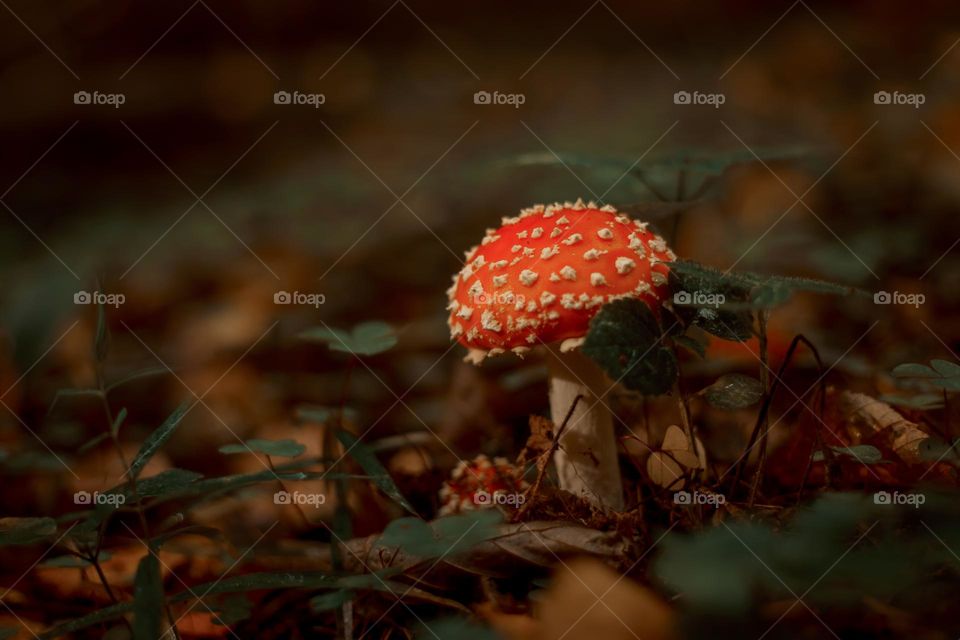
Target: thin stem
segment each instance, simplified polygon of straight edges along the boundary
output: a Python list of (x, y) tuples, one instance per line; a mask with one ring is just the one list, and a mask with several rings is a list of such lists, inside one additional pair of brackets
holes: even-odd
[[(768, 344), (767, 325), (770, 312), (764, 309), (758, 312), (758, 328), (760, 359), (761, 358), (760, 379), (763, 390), (763, 397), (765, 404), (769, 404), (771, 382), (768, 361)], [(769, 436), (769, 413), (764, 411), (760, 441), (760, 449), (757, 469), (751, 489), (748, 502), (749, 507), (753, 507), (762, 480), (766, 462)]]
[[(103, 373), (103, 363), (97, 359), (95, 367), (95, 372), (102, 405), (107, 422), (107, 427), (109, 435), (122, 466), (130, 477), (131, 492), (134, 500), (135, 509), (144, 534), (147, 540), (151, 539), (152, 535), (144, 513), (143, 505), (138, 493), (136, 475), (129, 472), (131, 468), (126, 459), (118, 435), (114, 430), (114, 418), (106, 392), (105, 377)], [(163, 604), (170, 626), (170, 630), (174, 637), (179, 639), (180, 635), (176, 627), (176, 622), (165, 593), (162, 597)], [(104, 530), (101, 529), (98, 536), (97, 554), (98, 556)], [(148, 544), (148, 553), (154, 553), (153, 549)], [(105, 580), (105, 576), (102, 576), (101, 580)]]

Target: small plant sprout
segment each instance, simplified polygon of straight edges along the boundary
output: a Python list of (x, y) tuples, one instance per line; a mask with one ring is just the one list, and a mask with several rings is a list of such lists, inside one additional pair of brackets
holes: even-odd
[(476, 509), (499, 506), (509, 506), (518, 507), (524, 500), (523, 492), (529, 485), (521, 479), (517, 468), (502, 457), (495, 457), (492, 462), (486, 455), (477, 455), (471, 462), (460, 461), (452, 472), (449, 480), (445, 481), (440, 491), (441, 508), (440, 515), (450, 515)]
[(573, 203), (532, 206), (513, 218), (504, 218), (499, 229), (489, 229), (480, 245), (466, 252), (466, 263), (448, 291), (451, 336), (469, 349), (466, 360), (478, 365), (487, 357), (510, 351), (522, 357), (532, 348), (544, 344), (549, 355), (551, 416), (558, 429), (577, 398), (581, 397), (560, 436), (560, 445), (554, 458), (561, 488), (584, 497), (605, 508), (621, 511), (624, 506), (612, 416), (604, 398), (611, 385), (599, 367), (577, 349), (583, 344), (593, 317), (606, 303), (627, 298), (639, 300), (657, 310), (666, 296), (668, 269), (664, 263), (677, 259), (660, 237), (647, 229), (647, 224), (630, 219), (610, 206), (599, 206), (579, 200)]

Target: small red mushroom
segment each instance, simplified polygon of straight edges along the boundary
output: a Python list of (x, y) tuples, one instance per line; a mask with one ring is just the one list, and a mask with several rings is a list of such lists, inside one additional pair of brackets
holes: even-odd
[(559, 426), (578, 394), (583, 396), (564, 431), (555, 459), (561, 487), (617, 511), (624, 507), (612, 418), (603, 400), (610, 386), (597, 366), (575, 350), (585, 339), (591, 318), (607, 303), (627, 296), (643, 300), (655, 311), (666, 297), (668, 268), (664, 263), (677, 259), (661, 237), (648, 230), (647, 224), (618, 213), (614, 207), (578, 202), (532, 206), (513, 218), (503, 218), (500, 229), (488, 229), (482, 243), (466, 252), (466, 262), (448, 291), (451, 336), (469, 349), (466, 359), (478, 365), (486, 358), (509, 350), (522, 356), (534, 346), (549, 345), (551, 377), (550, 399), (552, 419)]
[(445, 481), (440, 491), (441, 506), (439, 515), (447, 515), (459, 513), (463, 511), (504, 505), (519, 506), (523, 500), (522, 493), (529, 485), (519, 477), (519, 471), (504, 458), (498, 457), (491, 462), (487, 456), (480, 454), (469, 463), (461, 461), (454, 469), (449, 480)]

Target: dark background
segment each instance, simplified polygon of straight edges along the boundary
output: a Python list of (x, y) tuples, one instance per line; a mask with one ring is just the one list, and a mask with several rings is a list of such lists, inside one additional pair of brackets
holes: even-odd
[[(146, 434), (187, 391), (212, 390), (206, 401), (241, 436), (284, 428), (297, 402), (333, 402), (340, 396), (339, 361), (294, 339), (298, 330), (324, 322), (337, 327), (381, 317), (400, 329), (400, 353), (377, 369), (383, 383), (359, 369), (353, 389), (373, 419), (393, 407), (378, 429), (417, 428), (450, 419), (444, 400), (452, 376), (468, 376), (448, 342), (443, 295), (460, 257), (490, 225), (534, 202), (597, 197), (652, 220), (681, 256), (719, 266), (819, 277), (875, 290), (923, 292), (923, 307), (879, 307), (860, 301), (801, 300), (774, 319), (780, 342), (803, 330), (848, 373), (873, 374), (905, 361), (948, 356), (960, 337), (956, 321), (957, 261), (960, 128), (957, 123), (960, 8), (949, 2), (816, 2), (528, 3), (94, 2), (38, 3), (6, 0), (0, 11), (0, 135), (4, 144), (0, 160), (0, 332), (6, 384), (5, 440), (21, 448), (27, 424), (54, 450), (76, 446), (90, 435), (70, 407), (47, 412), (56, 389), (90, 385), (94, 308), (72, 304), (75, 291), (97, 289), (125, 294), (127, 302), (108, 316), (112, 336), (108, 372), (117, 376), (149, 366), (170, 366), (180, 377), (130, 392), (131, 422)], [(643, 204), (677, 196), (678, 166), (670, 158), (717, 158), (723, 173), (711, 193), (675, 212)], [(919, 108), (873, 104), (876, 90), (921, 92), (927, 101)], [(273, 104), (276, 90), (324, 93), (322, 108)], [(280, 290), (324, 293), (322, 308), (273, 305)], [(676, 90), (724, 93), (721, 108), (673, 104)], [(120, 108), (73, 104), (77, 90), (124, 93)], [(523, 106), (473, 104), (479, 90), (524, 94)], [(234, 441), (211, 416), (197, 410), (190, 419), (208, 424), (211, 444)], [(633, 164), (648, 171), (646, 183), (623, 173)], [(205, 448), (193, 441), (180, 455), (203, 456)], [(799, 163), (778, 159), (798, 149), (805, 152)], [(585, 163), (548, 163), (573, 153)], [(690, 171), (685, 197), (702, 177)], [(738, 155), (749, 162), (730, 166), (723, 159)]]

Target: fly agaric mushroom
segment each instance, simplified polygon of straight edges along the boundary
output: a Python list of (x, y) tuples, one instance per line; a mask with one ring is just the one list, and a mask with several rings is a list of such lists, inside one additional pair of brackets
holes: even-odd
[(664, 263), (677, 259), (662, 238), (647, 229), (647, 224), (618, 213), (614, 207), (578, 202), (532, 206), (513, 218), (503, 218), (500, 229), (488, 229), (482, 243), (466, 252), (466, 262), (448, 291), (451, 336), (469, 349), (466, 360), (478, 365), (487, 357), (510, 351), (522, 356), (534, 346), (544, 344), (549, 352), (551, 417), (558, 428), (578, 396), (582, 396), (563, 433), (554, 459), (562, 488), (610, 509), (620, 510), (624, 507), (612, 417), (603, 399), (609, 387), (600, 368), (575, 349), (583, 343), (592, 318), (605, 303), (628, 297), (643, 299), (655, 312), (666, 295), (668, 269)]
[(439, 513), (445, 515), (455, 514), (464, 511), (503, 505), (517, 506), (522, 503), (521, 492), (529, 486), (519, 475), (519, 471), (504, 458), (498, 456), (491, 462), (486, 455), (480, 454), (469, 463), (461, 460), (451, 474), (451, 478), (443, 483), (440, 491), (441, 507)]

